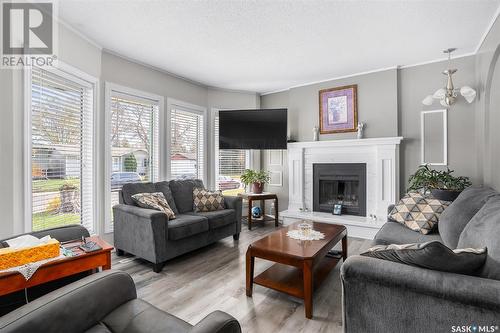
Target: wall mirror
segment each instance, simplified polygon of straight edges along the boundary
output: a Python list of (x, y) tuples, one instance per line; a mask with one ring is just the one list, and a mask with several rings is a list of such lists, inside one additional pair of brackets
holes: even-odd
[(421, 164), (436, 165), (448, 165), (447, 156), (447, 112), (446, 108), (441, 110), (423, 111), (421, 113)]

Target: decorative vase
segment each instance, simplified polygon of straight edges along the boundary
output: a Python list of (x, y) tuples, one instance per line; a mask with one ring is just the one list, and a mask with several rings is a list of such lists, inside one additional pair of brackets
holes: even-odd
[(431, 193), (433, 197), (439, 200), (446, 201), (453, 201), (458, 197), (461, 192), (461, 191), (446, 190), (440, 189), (431, 189)]
[(362, 122), (359, 122), (358, 124), (357, 139), (362, 139), (364, 136), (364, 128), (366, 124)]
[(319, 139), (319, 130), (317, 126), (315, 126), (315, 128), (314, 126), (312, 130), (313, 132), (313, 141), (318, 141)]
[(251, 192), (255, 194), (261, 194), (263, 191), (264, 185), (263, 183), (255, 182), (253, 182), (251, 188)]

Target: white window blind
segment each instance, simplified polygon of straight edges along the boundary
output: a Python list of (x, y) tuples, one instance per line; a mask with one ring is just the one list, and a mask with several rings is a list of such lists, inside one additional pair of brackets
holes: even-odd
[[(110, 142), (110, 153), (108, 157), (111, 167), (110, 182), (111, 208), (119, 203), (118, 194), (124, 184), (136, 182), (153, 182), (158, 180), (159, 168), (159, 101), (131, 95), (123, 92), (111, 91), (110, 98), (110, 110), (111, 114), (109, 128)], [(112, 221), (108, 221), (111, 224), (107, 226), (107, 231), (112, 231)]]
[(201, 113), (194, 111), (175, 109), (171, 109), (171, 129), (170, 168), (171, 178), (176, 179), (192, 179), (194, 178), (203, 179), (204, 174), (204, 119)]
[(218, 114), (215, 116), (214, 127), (215, 159), (215, 169), (216, 189), (222, 190), (224, 194), (235, 194), (243, 191), (244, 185), (240, 182), (240, 177), (244, 170), (249, 167), (249, 150), (227, 149), (219, 150), (219, 119)]
[(93, 97), (93, 84), (63, 72), (48, 71), (33, 66), (31, 77), (31, 146), (32, 150), (31, 165), (31, 178), (32, 200), (31, 204), (32, 230), (40, 230), (70, 224), (82, 224), (92, 232), (94, 225), (93, 217), (94, 213), (93, 148)]

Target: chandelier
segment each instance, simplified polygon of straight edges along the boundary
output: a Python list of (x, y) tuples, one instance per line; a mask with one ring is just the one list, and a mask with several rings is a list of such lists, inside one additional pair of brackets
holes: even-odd
[[(433, 104), (434, 99), (439, 100), (442, 106), (447, 107), (453, 104), (456, 100), (459, 92), (463, 96), (468, 103), (472, 103), (476, 96), (476, 91), (468, 86), (464, 86), (460, 88), (455, 88), (453, 84), (452, 75), (457, 72), (457, 69), (448, 69), (442, 72), (447, 76), (447, 83), (445, 88), (438, 89), (433, 95), (429, 95), (421, 102), (425, 105), (429, 106)], [(451, 53), (457, 49), (455, 48), (450, 48), (443, 51), (444, 53), (448, 55), (448, 62), (451, 63)]]

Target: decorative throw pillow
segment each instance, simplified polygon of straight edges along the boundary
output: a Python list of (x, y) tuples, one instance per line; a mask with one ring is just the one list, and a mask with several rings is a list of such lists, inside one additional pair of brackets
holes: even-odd
[(439, 241), (429, 241), (431, 242), (398, 245), (394, 244), (388, 245), (379, 245), (369, 249), (360, 255), (386, 260), (429, 269), (448, 272), (471, 275), (476, 273), (484, 265), (487, 255), (486, 248), (468, 248), (451, 250)]
[(391, 219), (404, 225), (412, 230), (417, 231), (423, 234), (427, 234), (431, 232), (437, 224), (439, 219), (439, 216), (450, 203), (450, 202), (436, 199), (431, 196), (425, 196), (418, 192), (409, 192), (395, 205), (389, 215)]
[(193, 188), (193, 208), (194, 212), (207, 212), (225, 209), (225, 205), (224, 198), (221, 191), (216, 191), (212, 192), (201, 188)]
[(175, 215), (168, 203), (163, 193), (161, 192), (155, 192), (151, 193), (141, 193), (135, 194), (131, 196), (134, 201), (141, 207), (146, 208), (153, 209), (161, 211), (165, 213), (169, 219), (175, 219)]

